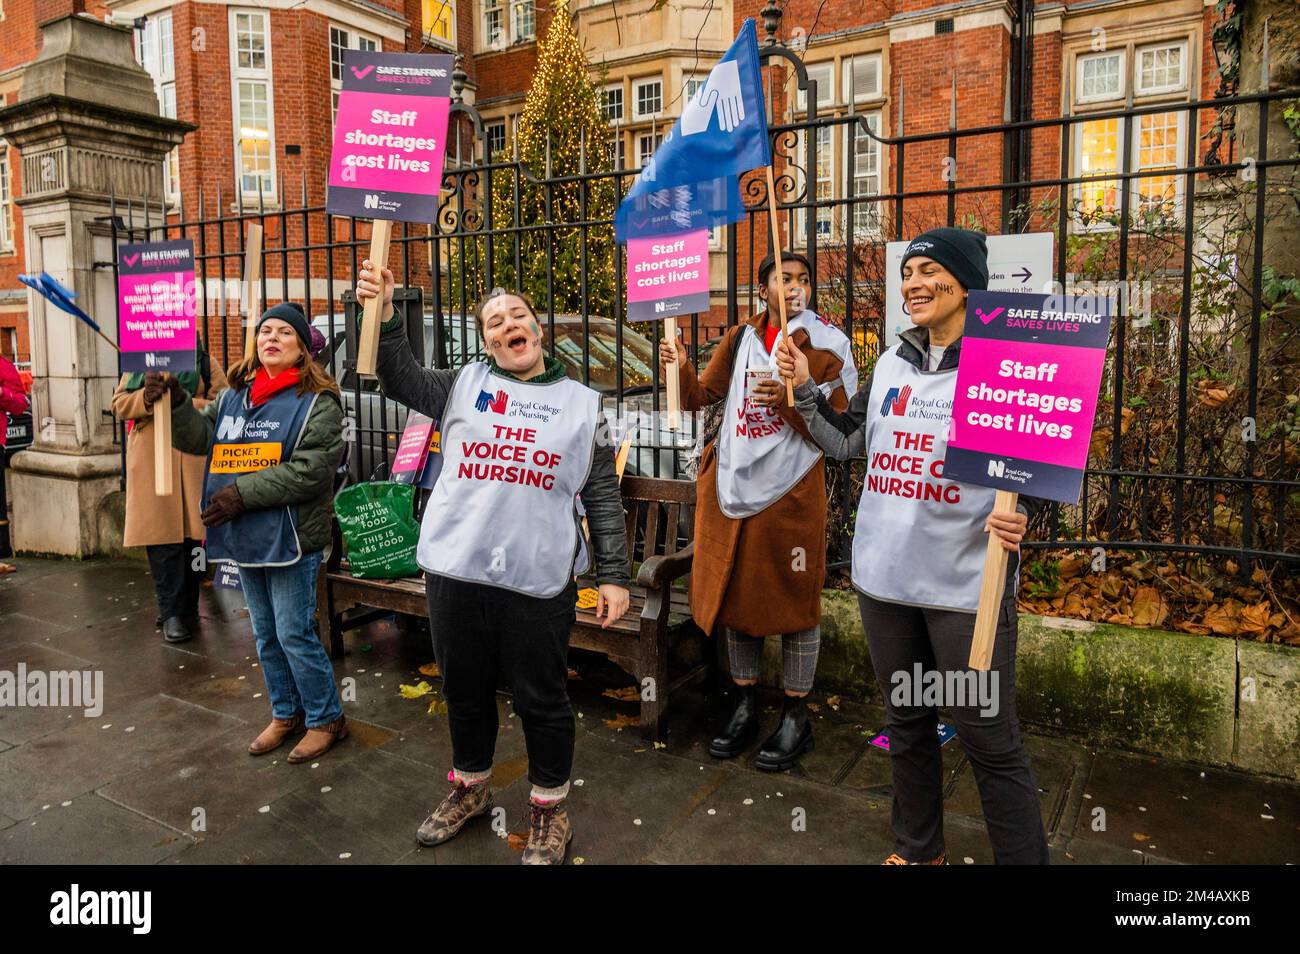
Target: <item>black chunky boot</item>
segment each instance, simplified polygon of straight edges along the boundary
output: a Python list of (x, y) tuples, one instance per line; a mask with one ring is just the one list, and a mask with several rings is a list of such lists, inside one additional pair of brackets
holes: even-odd
[(783, 771), (792, 767), (800, 756), (812, 750), (814, 745), (812, 731), (804, 698), (786, 695), (781, 720), (776, 730), (763, 744), (754, 762), (757, 768), (767, 771)]
[(734, 757), (747, 746), (756, 734), (758, 726), (758, 716), (756, 694), (756, 685), (734, 685), (737, 695), (734, 709), (721, 733), (710, 742), (709, 751), (711, 756), (722, 759)]

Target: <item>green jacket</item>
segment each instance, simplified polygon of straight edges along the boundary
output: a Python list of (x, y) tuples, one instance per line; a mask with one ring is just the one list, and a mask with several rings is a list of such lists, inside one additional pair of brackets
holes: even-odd
[[(278, 465), (237, 477), (236, 484), (245, 508), (249, 510), (295, 505), (299, 507), (298, 536), (302, 552), (309, 553), (323, 549), (330, 541), (334, 478), (343, 455), (343, 412), (340, 400), (331, 392), (324, 392), (316, 402), (288, 460)], [(186, 453), (206, 456), (210, 451), (221, 394), (201, 410), (196, 410), (190, 401), (173, 408), (173, 446)]]

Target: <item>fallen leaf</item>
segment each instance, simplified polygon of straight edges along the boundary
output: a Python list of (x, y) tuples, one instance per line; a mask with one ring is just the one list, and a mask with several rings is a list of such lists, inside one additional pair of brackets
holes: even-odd
[(420, 667), (418, 671), (420, 674), (431, 677), (440, 677), (440, 670), (436, 662), (431, 662)]
[(507, 839), (507, 843), (510, 849), (514, 851), (521, 852), (526, 848), (528, 839), (528, 832), (521, 833), (510, 833)]
[(603, 720), (604, 725), (609, 728), (621, 731), (624, 727), (634, 727), (639, 725), (639, 716), (624, 714), (619, 714), (613, 718)]
[(433, 687), (427, 682), (422, 680), (413, 686), (403, 684), (399, 685), (399, 691), (402, 698), (409, 699), (419, 698), (432, 692)]
[(826, 697), (826, 702), (833, 710), (838, 711), (840, 707), (840, 696), (836, 695)]
[(1164, 623), (1169, 614), (1169, 607), (1156, 587), (1144, 586), (1138, 588), (1134, 594), (1132, 607), (1133, 625), (1141, 627), (1159, 627)]
[(1138, 833), (1134, 833), (1133, 836), (1136, 841), (1141, 842), (1145, 842), (1150, 840), (1151, 836), (1146, 834)]
[(633, 702), (640, 702), (640, 694), (636, 686), (630, 686), (616, 689), (605, 689), (601, 695), (618, 701)]
[(446, 701), (441, 699), (432, 699), (427, 707), (426, 714), (431, 715), (443, 715), (447, 713), (448, 709)]
[(577, 671), (570, 667), (567, 671), (567, 679), (572, 680), (576, 680), (580, 681), (581, 677)]

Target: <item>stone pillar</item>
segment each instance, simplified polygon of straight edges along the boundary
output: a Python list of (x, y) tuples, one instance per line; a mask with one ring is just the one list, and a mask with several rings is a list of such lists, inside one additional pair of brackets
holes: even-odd
[[(18, 103), (0, 111), (0, 135), (19, 150), (23, 194), (15, 200), (23, 212), (27, 273), (46, 271), (80, 295), (78, 301), (112, 339), (116, 338), (116, 305), (112, 262), (116, 259), (109, 219), (112, 198), (157, 204), (163, 193), (163, 158), (194, 126), (161, 117), (151, 77), (134, 60), (131, 31), (76, 12), (42, 24), (43, 49), (26, 70)], [(17, 552), (85, 557), (101, 552), (98, 515), (106, 496), (119, 489), (121, 458), (109, 410), (118, 375), (117, 353), (82, 323), (29, 292), (28, 311), (32, 342), (34, 444), (14, 458), (8, 478), (13, 510), (12, 543)]]

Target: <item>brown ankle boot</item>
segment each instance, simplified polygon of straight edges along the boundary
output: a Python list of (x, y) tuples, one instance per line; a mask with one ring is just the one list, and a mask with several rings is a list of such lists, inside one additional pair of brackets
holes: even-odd
[(253, 756), (265, 754), (279, 747), (290, 734), (302, 726), (304, 721), (304, 713), (298, 713), (289, 719), (273, 718), (270, 723), (248, 747), (248, 752)]
[(287, 760), (291, 763), (300, 763), (320, 757), (330, 750), (336, 742), (347, 738), (348, 732), (345, 715), (325, 725), (308, 729), (306, 735), (290, 753)]

